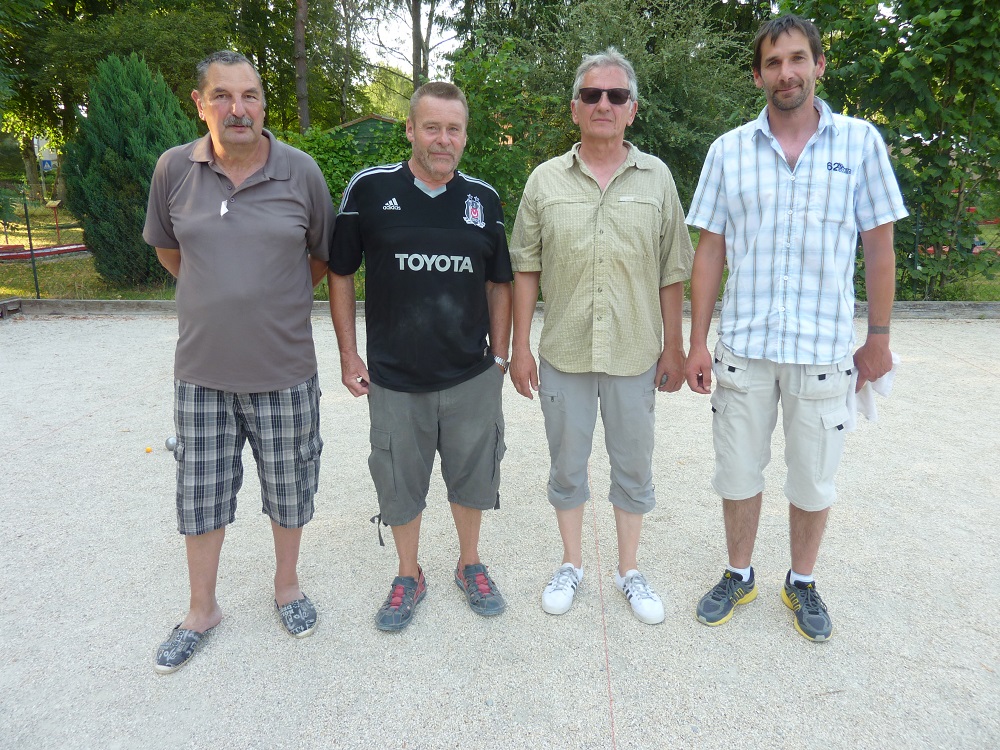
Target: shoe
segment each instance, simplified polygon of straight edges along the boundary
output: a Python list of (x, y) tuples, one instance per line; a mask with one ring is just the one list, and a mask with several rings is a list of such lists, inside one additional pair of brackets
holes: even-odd
[(702, 597), (697, 606), (697, 619), (704, 624), (710, 626), (724, 625), (733, 615), (736, 605), (749, 603), (757, 597), (754, 572), (751, 567), (750, 577), (748, 581), (744, 581), (737, 575), (726, 569), (720, 582)]
[(465, 565), (461, 573), (457, 567), (454, 575), (456, 584), (465, 594), (471, 609), (477, 614), (484, 616), (493, 616), (501, 614), (506, 609), (506, 601), (489, 575), (487, 567), (483, 564)]
[(628, 600), (636, 617), (641, 621), (647, 624), (658, 624), (664, 620), (664, 609), (661, 599), (652, 589), (642, 574), (634, 569), (627, 571), (624, 577), (620, 576), (616, 567), (615, 574), (615, 583)]
[(426, 594), (426, 581), (422, 569), (418, 569), (418, 578), (397, 576), (393, 579), (390, 592), (385, 601), (375, 615), (375, 625), (377, 629), (384, 631), (396, 631), (404, 629), (412, 619), (416, 606)]
[(315, 607), (309, 598), (304, 593), (302, 598), (279, 607), (275, 600), (275, 608), (288, 634), (296, 638), (304, 638), (310, 636), (315, 630), (317, 623), (317, 615)]
[(563, 614), (569, 610), (575, 597), (576, 590), (582, 581), (582, 569), (579, 574), (573, 563), (564, 563), (557, 571), (542, 592), (542, 609), (547, 613), (555, 615)]
[(211, 629), (203, 632), (180, 628), (180, 623), (171, 632), (169, 638), (158, 647), (154, 659), (154, 670), (160, 674), (169, 674), (177, 671), (189, 661), (206, 638)]
[(826, 641), (831, 637), (833, 628), (831, 619), (828, 614), (826, 606), (815, 587), (815, 582), (806, 583), (798, 582), (794, 584), (790, 583), (790, 572), (786, 577), (782, 597), (783, 602), (795, 613), (795, 628), (802, 635), (811, 641), (820, 642)]

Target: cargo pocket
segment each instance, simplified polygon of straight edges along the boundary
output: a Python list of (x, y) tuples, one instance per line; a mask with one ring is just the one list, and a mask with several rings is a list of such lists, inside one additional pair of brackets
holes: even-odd
[(394, 498), (396, 494), (391, 449), (391, 433), (372, 427), (370, 433), (371, 452), (369, 458), (369, 465), (373, 481), (380, 498)]
[[(497, 421), (495, 426), (496, 432), (496, 444), (494, 453), (493, 484), (499, 485), (500, 466), (506, 452), (506, 446), (504, 436), (504, 426), (502, 421)], [(494, 509), (499, 509), (500, 505), (499, 492), (497, 492)]]
[(817, 400), (837, 397), (846, 393), (850, 383), (852, 362), (849, 358), (839, 363), (819, 365), (802, 365), (798, 382), (793, 384), (790, 390), (792, 394), (798, 398), (808, 400)]
[(318, 487), (318, 479), (323, 442), (318, 433), (309, 437), (298, 445), (298, 481), (301, 488), (311, 490), (314, 494)]
[(713, 363), (713, 373), (717, 386), (741, 393), (749, 393), (750, 376), (748, 368), (750, 362), (748, 358), (732, 353), (721, 344), (716, 347)]
[(548, 409), (553, 410), (564, 411), (564, 399), (562, 393), (558, 391), (549, 391), (541, 387), (538, 392), (540, 403), (543, 413)]
[(710, 401), (712, 412), (720, 418), (725, 412), (728, 403), (724, 396), (724, 392), (716, 388), (711, 394)]
[(846, 405), (837, 407), (821, 416), (823, 427), (823, 445), (820, 451), (820, 457), (817, 463), (817, 479), (824, 479), (833, 476), (836, 472), (841, 458), (842, 448), (846, 433), (846, 426), (849, 416), (849, 411)]

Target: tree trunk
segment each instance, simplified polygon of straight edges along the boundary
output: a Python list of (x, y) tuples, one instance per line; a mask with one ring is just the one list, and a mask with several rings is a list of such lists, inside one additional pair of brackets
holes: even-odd
[(52, 199), (55, 200), (65, 201), (66, 195), (65, 174), (63, 168), (66, 156), (65, 151), (58, 152), (58, 159), (56, 163), (56, 174), (52, 194)]
[(32, 136), (28, 135), (21, 136), (20, 147), (21, 155), (24, 166), (28, 189), (29, 198), (33, 200), (42, 200), (42, 188), (39, 173), (37, 159)]
[(414, 92), (425, 80), (426, 76), (424, 72), (426, 68), (422, 61), (424, 48), (423, 37), (421, 30), (421, 0), (409, 0), (409, 6), (411, 18), (412, 64), (412, 76)]
[(308, 11), (308, 0), (296, 0), (296, 10), (294, 28), (294, 53), (296, 72), (296, 95), (299, 123), (299, 132), (304, 134), (309, 127), (310, 121), (308, 94), (308, 70), (305, 37), (305, 28)]
[(352, 75), (353, 46), (355, 13), (356, 9), (349, 0), (341, 0), (342, 21), (344, 32), (344, 64), (341, 78), (340, 97), (340, 123), (348, 122), (348, 95), (350, 90)]

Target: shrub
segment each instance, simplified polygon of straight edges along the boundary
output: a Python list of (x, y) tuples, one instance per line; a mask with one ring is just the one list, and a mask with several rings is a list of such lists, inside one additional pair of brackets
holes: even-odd
[(151, 177), (158, 157), (166, 149), (194, 139), (197, 135), (195, 125), (181, 110), (177, 100), (158, 72), (155, 77), (145, 63), (134, 54), (124, 59), (113, 55), (98, 63), (97, 72), (91, 83), (86, 117), (82, 118), (78, 137), (68, 145), (67, 208), (82, 222), (85, 243), (93, 254), (97, 271), (107, 282), (119, 284), (141, 284), (165, 280), (170, 276), (160, 265), (153, 251), (141, 237)]

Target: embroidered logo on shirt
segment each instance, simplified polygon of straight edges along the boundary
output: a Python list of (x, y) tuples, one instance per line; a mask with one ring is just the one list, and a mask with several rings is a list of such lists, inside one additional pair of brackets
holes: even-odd
[(383, 210), (388, 211), (400, 211), (401, 208), (396, 199), (393, 198), (386, 202), (383, 207)]
[(398, 260), (400, 270), (423, 271), (453, 272), (457, 273), (462, 272), (474, 273), (470, 258), (461, 256), (431, 255), (398, 253), (393, 256)]
[(828, 171), (836, 172), (841, 173), (848, 175), (852, 174), (852, 170), (839, 162), (834, 163), (828, 161), (827, 166)]
[(469, 194), (465, 202), (465, 212), (464, 219), (465, 223), (482, 228), (486, 225), (483, 216), (484, 212), (479, 197)]

